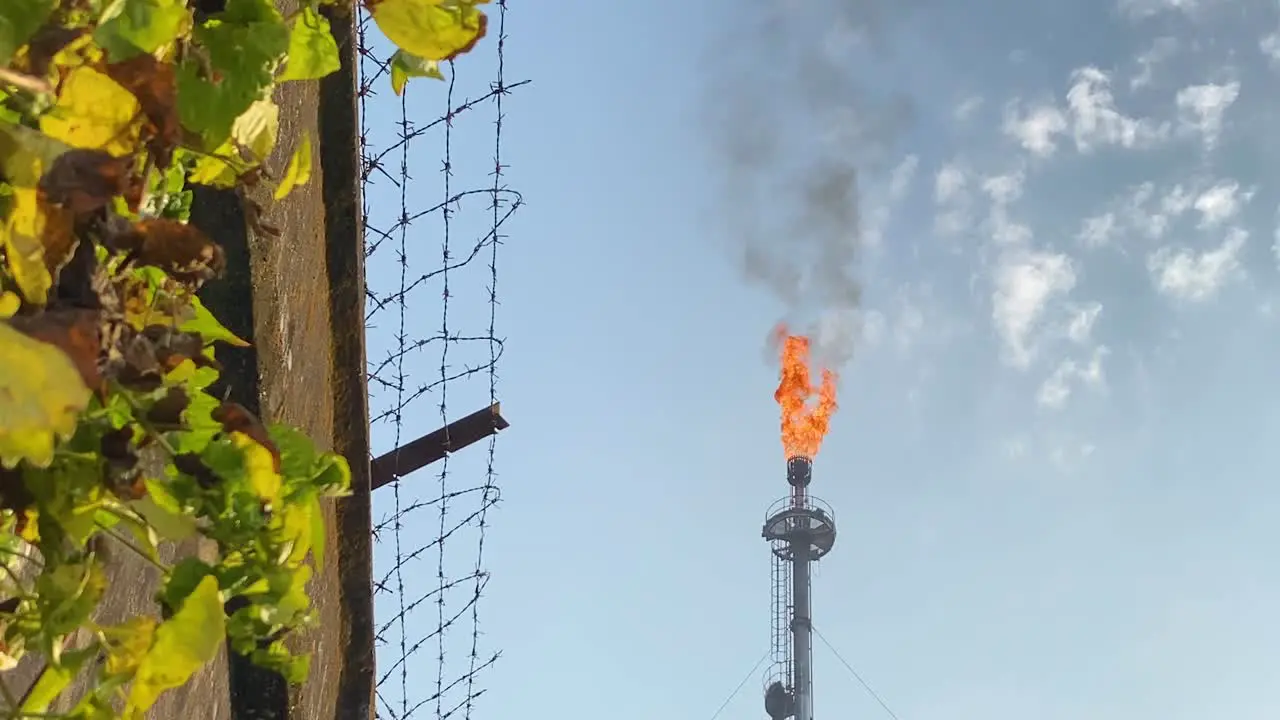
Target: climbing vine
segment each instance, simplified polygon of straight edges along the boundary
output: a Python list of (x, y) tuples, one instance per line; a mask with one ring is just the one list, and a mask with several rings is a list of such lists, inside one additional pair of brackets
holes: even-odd
[[(306, 678), (307, 658), (286, 648), (286, 635), (314, 621), (306, 584), (325, 558), (322, 500), (349, 492), (349, 465), (290, 427), (266, 424), (216, 391), (219, 347), (245, 345), (202, 304), (196, 291), (224, 272), (224, 252), (214, 240), (188, 222), (194, 184), (237, 192), (253, 232), (269, 241), (281, 234), (267, 223), (260, 199), (280, 200), (310, 179), (314, 152), (309, 136), (282, 137), (273, 90), (281, 83), (315, 81), (340, 69), (340, 55), (327, 18), (351, 16), (353, 0), (301, 0), (283, 14), (272, 0), (0, 0), (0, 718), (142, 718), (164, 692), (183, 685), (229, 641), (233, 650), (297, 683)], [(439, 63), (469, 50), (485, 33), (484, 0), (361, 0), (397, 51), (386, 69), (397, 95), (411, 77), (441, 77)], [(106, 624), (97, 608), (119, 588), (108, 584), (106, 554), (134, 553), (160, 577), (154, 612)], [(168, 560), (167, 544), (196, 539), (207, 551)], [(24, 662), (39, 668), (34, 683), (14, 688), (11, 671)], [(279, 144), (290, 157), (278, 173), (266, 166)], [(76, 677), (88, 677), (87, 691), (66, 698)]]

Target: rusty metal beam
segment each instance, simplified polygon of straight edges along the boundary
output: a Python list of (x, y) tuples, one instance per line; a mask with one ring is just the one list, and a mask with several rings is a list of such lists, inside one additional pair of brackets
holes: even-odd
[(500, 403), (495, 403), (490, 406), (453, 422), (446, 426), (373, 460), (371, 466), (371, 489), (375, 490), (394, 481), (396, 477), (403, 477), (508, 427), (509, 423), (500, 414)]

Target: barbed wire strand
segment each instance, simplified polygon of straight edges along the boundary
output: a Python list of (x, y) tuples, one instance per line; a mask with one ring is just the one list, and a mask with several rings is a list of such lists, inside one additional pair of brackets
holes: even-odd
[[(503, 339), (497, 336), (498, 264), (507, 222), (524, 203), (519, 192), (509, 187), (503, 157), (504, 99), (530, 81), (506, 82), (507, 0), (499, 0), (489, 12), (489, 38), (457, 62), (466, 71), (492, 61), (495, 71), (485, 91), (461, 98), (468, 88), (451, 61), (441, 65), (446, 81), (413, 80), (397, 99), (390, 92), (392, 47), (381, 37), (367, 12), (358, 19), (360, 128), (366, 272), (366, 316), (370, 413), (375, 438), (394, 443), (383, 452), (449, 423), (450, 403), (487, 395), (490, 405), (498, 401), (498, 368), (504, 352)], [(496, 663), (501, 653), (481, 651), (481, 605), (490, 577), (484, 563), (489, 511), (500, 499), (496, 461), (496, 437), (491, 436), (473, 480), (454, 476), (471, 472), (469, 462), (450, 463), (448, 454), (434, 465), (437, 483), (429, 497), (414, 496), (423, 489), (396, 476), (386, 497), (374, 494), (375, 514), (384, 515), (374, 522), (377, 674), (377, 717), (389, 720), (406, 720), (433, 711), (437, 720), (460, 714), (469, 720), (483, 688), (482, 675)], [(481, 161), (470, 142), (461, 144), (454, 132), (464, 127), (471, 139), (486, 107), (492, 110), (492, 157)], [(434, 141), (440, 164), (437, 181), (415, 177)], [(443, 113), (424, 124), (412, 121), (423, 105), (444, 98)], [(468, 304), (470, 285), (484, 282), (485, 312)], [(424, 313), (437, 302), (440, 314), (436, 329), (422, 332)], [(437, 350), (435, 377), (418, 379), (432, 350)], [(430, 396), (437, 412), (425, 414), (416, 408)], [(422, 191), (421, 183), (439, 182), (440, 194)], [(434, 559), (434, 583), (421, 565)], [(487, 388), (468, 391), (471, 381), (487, 381)], [(486, 45), (496, 50), (488, 61), (480, 54)], [(433, 240), (439, 243), (437, 253), (423, 252)], [(422, 522), (424, 513), (434, 513), (435, 524)]]
[[(488, 289), (489, 311), (488, 337), (489, 361), (489, 399), (491, 407), (497, 403), (497, 361), (500, 346), (496, 332), (498, 265), (498, 250), (502, 240), (499, 231), (501, 215), (503, 170), (502, 160), (503, 97), (506, 92), (504, 85), (506, 0), (499, 0), (497, 8), (496, 78), (491, 88), (494, 100), (493, 194), (491, 200), (493, 237), (490, 246), (489, 266), (491, 282)], [(496, 434), (490, 436), (487, 449), (485, 482), (481, 500), (481, 508), (478, 524), (480, 530), (473, 575), (475, 576), (471, 618), (473, 631), (470, 653), (465, 718), (470, 718), (477, 693), (474, 686), (476, 668), (480, 666), (479, 653), (479, 600), (489, 577), (483, 568), (488, 509), (497, 502), (495, 463)], [(496, 654), (484, 664), (496, 662)]]

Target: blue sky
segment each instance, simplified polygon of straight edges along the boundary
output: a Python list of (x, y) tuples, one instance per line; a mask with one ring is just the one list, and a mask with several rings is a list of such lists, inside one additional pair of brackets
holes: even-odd
[[(1280, 526), (1276, 403), (1270, 386), (1280, 299), (1277, 270), (1276, 85), (1280, 56), (1280, 7), (1256, 0), (1095, 0), (1036, 4), (1003, 0), (898, 3), (776, 2), (803, 18), (800, 38), (825, 43), (838, 28), (829, 19), (879, 10), (882, 22), (840, 63), (874, 97), (847, 117), (900, 102), (910, 109), (859, 169), (861, 307), (842, 316), (858, 343), (842, 371), (841, 408), (815, 466), (813, 491), (835, 507), (841, 537), (815, 577), (815, 624), (904, 720), (1274, 718), (1280, 708), (1279, 579), (1271, 555)], [(708, 718), (768, 647), (768, 550), (758, 535), (766, 506), (786, 491), (767, 333), (796, 310), (744, 274), (712, 136), (704, 115), (725, 88), (708, 81), (717, 42), (769, 3), (511, 2), (506, 80), (533, 79), (506, 100), (506, 180), (525, 195), (499, 256), (500, 399), (512, 425), (495, 448), (503, 501), (489, 516), (481, 647), (502, 650), (476, 717)], [(815, 649), (817, 715), (882, 718), (885, 714), (820, 642)], [(490, 183), (493, 108), (485, 105), (453, 126), (454, 189)], [(487, 327), (486, 269), (471, 265), (451, 275), (450, 329), (467, 334)], [(445, 195), (437, 171), (445, 138), (435, 131), (413, 144), (410, 208), (427, 208)], [(494, 73), (492, 36), (459, 64), (454, 97), (483, 95)], [(439, 264), (442, 225), (437, 214), (414, 225), (405, 246), (418, 273)], [(439, 287), (424, 285), (411, 300), (406, 332), (424, 338), (440, 328)], [(491, 219), (482, 199), (462, 203), (450, 221), (453, 243), (468, 247)], [(435, 689), (435, 640), (410, 659), (409, 705)], [(410, 116), (426, 121), (445, 108), (446, 84), (418, 80), (408, 98)], [(488, 401), (486, 380), (451, 384), (445, 416), (457, 418)], [(479, 446), (450, 460), (447, 488), (483, 481), (485, 450)], [(806, 107), (797, 103), (776, 130), (806, 164)], [(441, 486), (437, 466), (401, 482), (401, 503), (433, 497)], [(416, 436), (440, 425), (438, 396), (412, 404), (405, 433)], [(385, 142), (399, 105), (385, 92), (371, 104), (372, 143)], [(720, 717), (763, 717), (759, 680), (753, 678)], [(415, 385), (439, 377), (440, 347), (430, 344), (404, 367)], [(435, 587), (436, 550), (405, 571), (406, 595)], [(440, 520), (432, 508), (410, 515), (405, 546), (428, 543)], [(786, 99), (788, 65), (757, 52), (761, 81)], [(369, 187), (374, 219), (398, 214), (399, 197), (384, 181)], [(394, 290), (396, 269), (382, 249), (370, 261), (370, 286)], [(467, 572), (475, 544), (461, 531), (444, 562), (451, 573)], [(385, 356), (395, 319), (387, 315), (370, 330), (370, 360)], [(467, 631), (446, 641), (446, 676), (466, 665)], [(410, 616), (410, 637), (434, 628), (438, 608), (424, 604)], [(451, 348), (450, 365), (486, 360), (486, 342)], [(376, 425), (375, 451), (393, 446), (389, 428)], [(392, 511), (389, 488), (374, 502), (378, 518)], [(378, 549), (379, 574), (389, 570), (390, 539)]]

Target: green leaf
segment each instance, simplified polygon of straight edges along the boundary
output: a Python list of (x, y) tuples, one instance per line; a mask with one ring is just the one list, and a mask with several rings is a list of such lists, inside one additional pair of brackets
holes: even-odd
[(119, 525), (123, 525), (135, 539), (134, 547), (156, 563), (160, 562), (157, 545), (156, 529), (151, 525), (129, 515), (120, 514), (115, 516)]
[(311, 6), (304, 6), (291, 27), (287, 64), (280, 79), (284, 81), (320, 79), (340, 69), (340, 59), (337, 44), (332, 34), (328, 20), (320, 15)]
[(426, 60), (402, 50), (397, 50), (393, 55), (391, 61), (391, 79), (393, 90), (397, 96), (402, 95), (406, 84), (410, 78), (419, 77), (427, 77), (439, 80), (445, 80), (444, 76), (439, 69), (439, 61), (433, 60)]
[(73, 632), (87, 621), (98, 604), (106, 587), (106, 579), (101, 567), (97, 562), (63, 564), (51, 570), (47, 570), (37, 578), (35, 586), (42, 630), (49, 636), (65, 635)]
[(8, 107), (6, 102), (10, 95), (2, 89), (0, 89), (0, 123), (4, 123), (17, 124), (21, 122), (22, 117), (20, 113)]
[(189, 557), (182, 560), (172, 568), (166, 581), (158, 594), (158, 599), (167, 607), (171, 609), (182, 607), (185, 601), (206, 578), (214, 575), (215, 569), (196, 557)]
[(325, 454), (317, 464), (318, 469), (312, 480), (313, 484), (324, 493), (330, 496), (344, 496), (350, 491), (351, 473), (348, 462), (344, 457), (334, 454)]
[(0, 66), (7, 65), (19, 48), (28, 42), (32, 36), (44, 23), (56, 5), (56, 0), (4, 0), (0, 5)]
[(318, 456), (314, 443), (307, 435), (297, 428), (282, 424), (273, 423), (268, 428), (268, 435), (280, 453), (280, 471), (282, 476), (290, 480), (310, 478), (314, 472)]
[(222, 325), (217, 319), (196, 296), (191, 296), (190, 301), (195, 316), (182, 324), (179, 329), (185, 332), (194, 332), (199, 333), (206, 344), (220, 341), (236, 347), (248, 347), (249, 343), (241, 339)]
[(116, 0), (106, 10), (94, 35), (95, 40), (107, 53), (112, 62), (118, 62), (143, 53), (152, 53), (176, 40), (188, 27), (191, 17), (184, 0)]
[(188, 539), (197, 533), (197, 524), (193, 517), (182, 512), (180, 504), (169, 492), (165, 482), (148, 478), (144, 480), (147, 490), (147, 496), (130, 503), (131, 508), (146, 520), (159, 536), (167, 540), (178, 541)]
[(49, 707), (67, 687), (88, 659), (96, 654), (97, 649), (92, 647), (64, 653), (58, 663), (51, 663), (46, 666), (20, 706), (20, 714), (40, 715), (48, 712)]
[(141, 720), (163, 692), (183, 685), (198, 671), (215, 657), (225, 638), (225, 615), (216, 577), (206, 576), (172, 617), (160, 625), (155, 634), (155, 640), (145, 658), (141, 662), (129, 694), (125, 714), (130, 720)]
[(313, 573), (311, 566), (303, 564), (277, 575), (271, 589), (279, 597), (274, 605), (264, 604), (263, 608), (266, 621), (275, 626), (290, 624), (303, 617), (311, 605), (310, 597), (306, 591), (306, 586)]
[(485, 34), (487, 19), (475, 6), (487, 0), (454, 0), (450, 2), (439, 0), (364, 0), (379, 28), (397, 47), (426, 60), (446, 61), (470, 50)]
[(310, 512), (311, 530), (311, 548), (317, 570), (322, 570), (325, 562), (326, 534), (325, 516), (319, 497), (313, 496), (309, 501), (311, 508)]
[(273, 85), (275, 70), (289, 49), (289, 30), (271, 0), (228, 0), (224, 11), (195, 29), (193, 37), (207, 51), (208, 65), (217, 77), (206, 77), (204, 63), (196, 58), (186, 58), (176, 70), (179, 105), (179, 115), (182, 125), (202, 138), (205, 150), (217, 149), (230, 137), (233, 124), (253, 103), (266, 97), (266, 91)]
[(266, 649), (260, 648), (255, 650), (251, 657), (254, 665), (279, 672), (290, 685), (298, 685), (306, 681), (310, 667), (310, 654), (293, 655), (283, 641), (272, 642)]
[(312, 170), (312, 148), (310, 136), (304, 132), (302, 139), (291, 157), (284, 176), (274, 194), (274, 199), (278, 201), (284, 198), (295, 188), (304, 185), (309, 181)]

